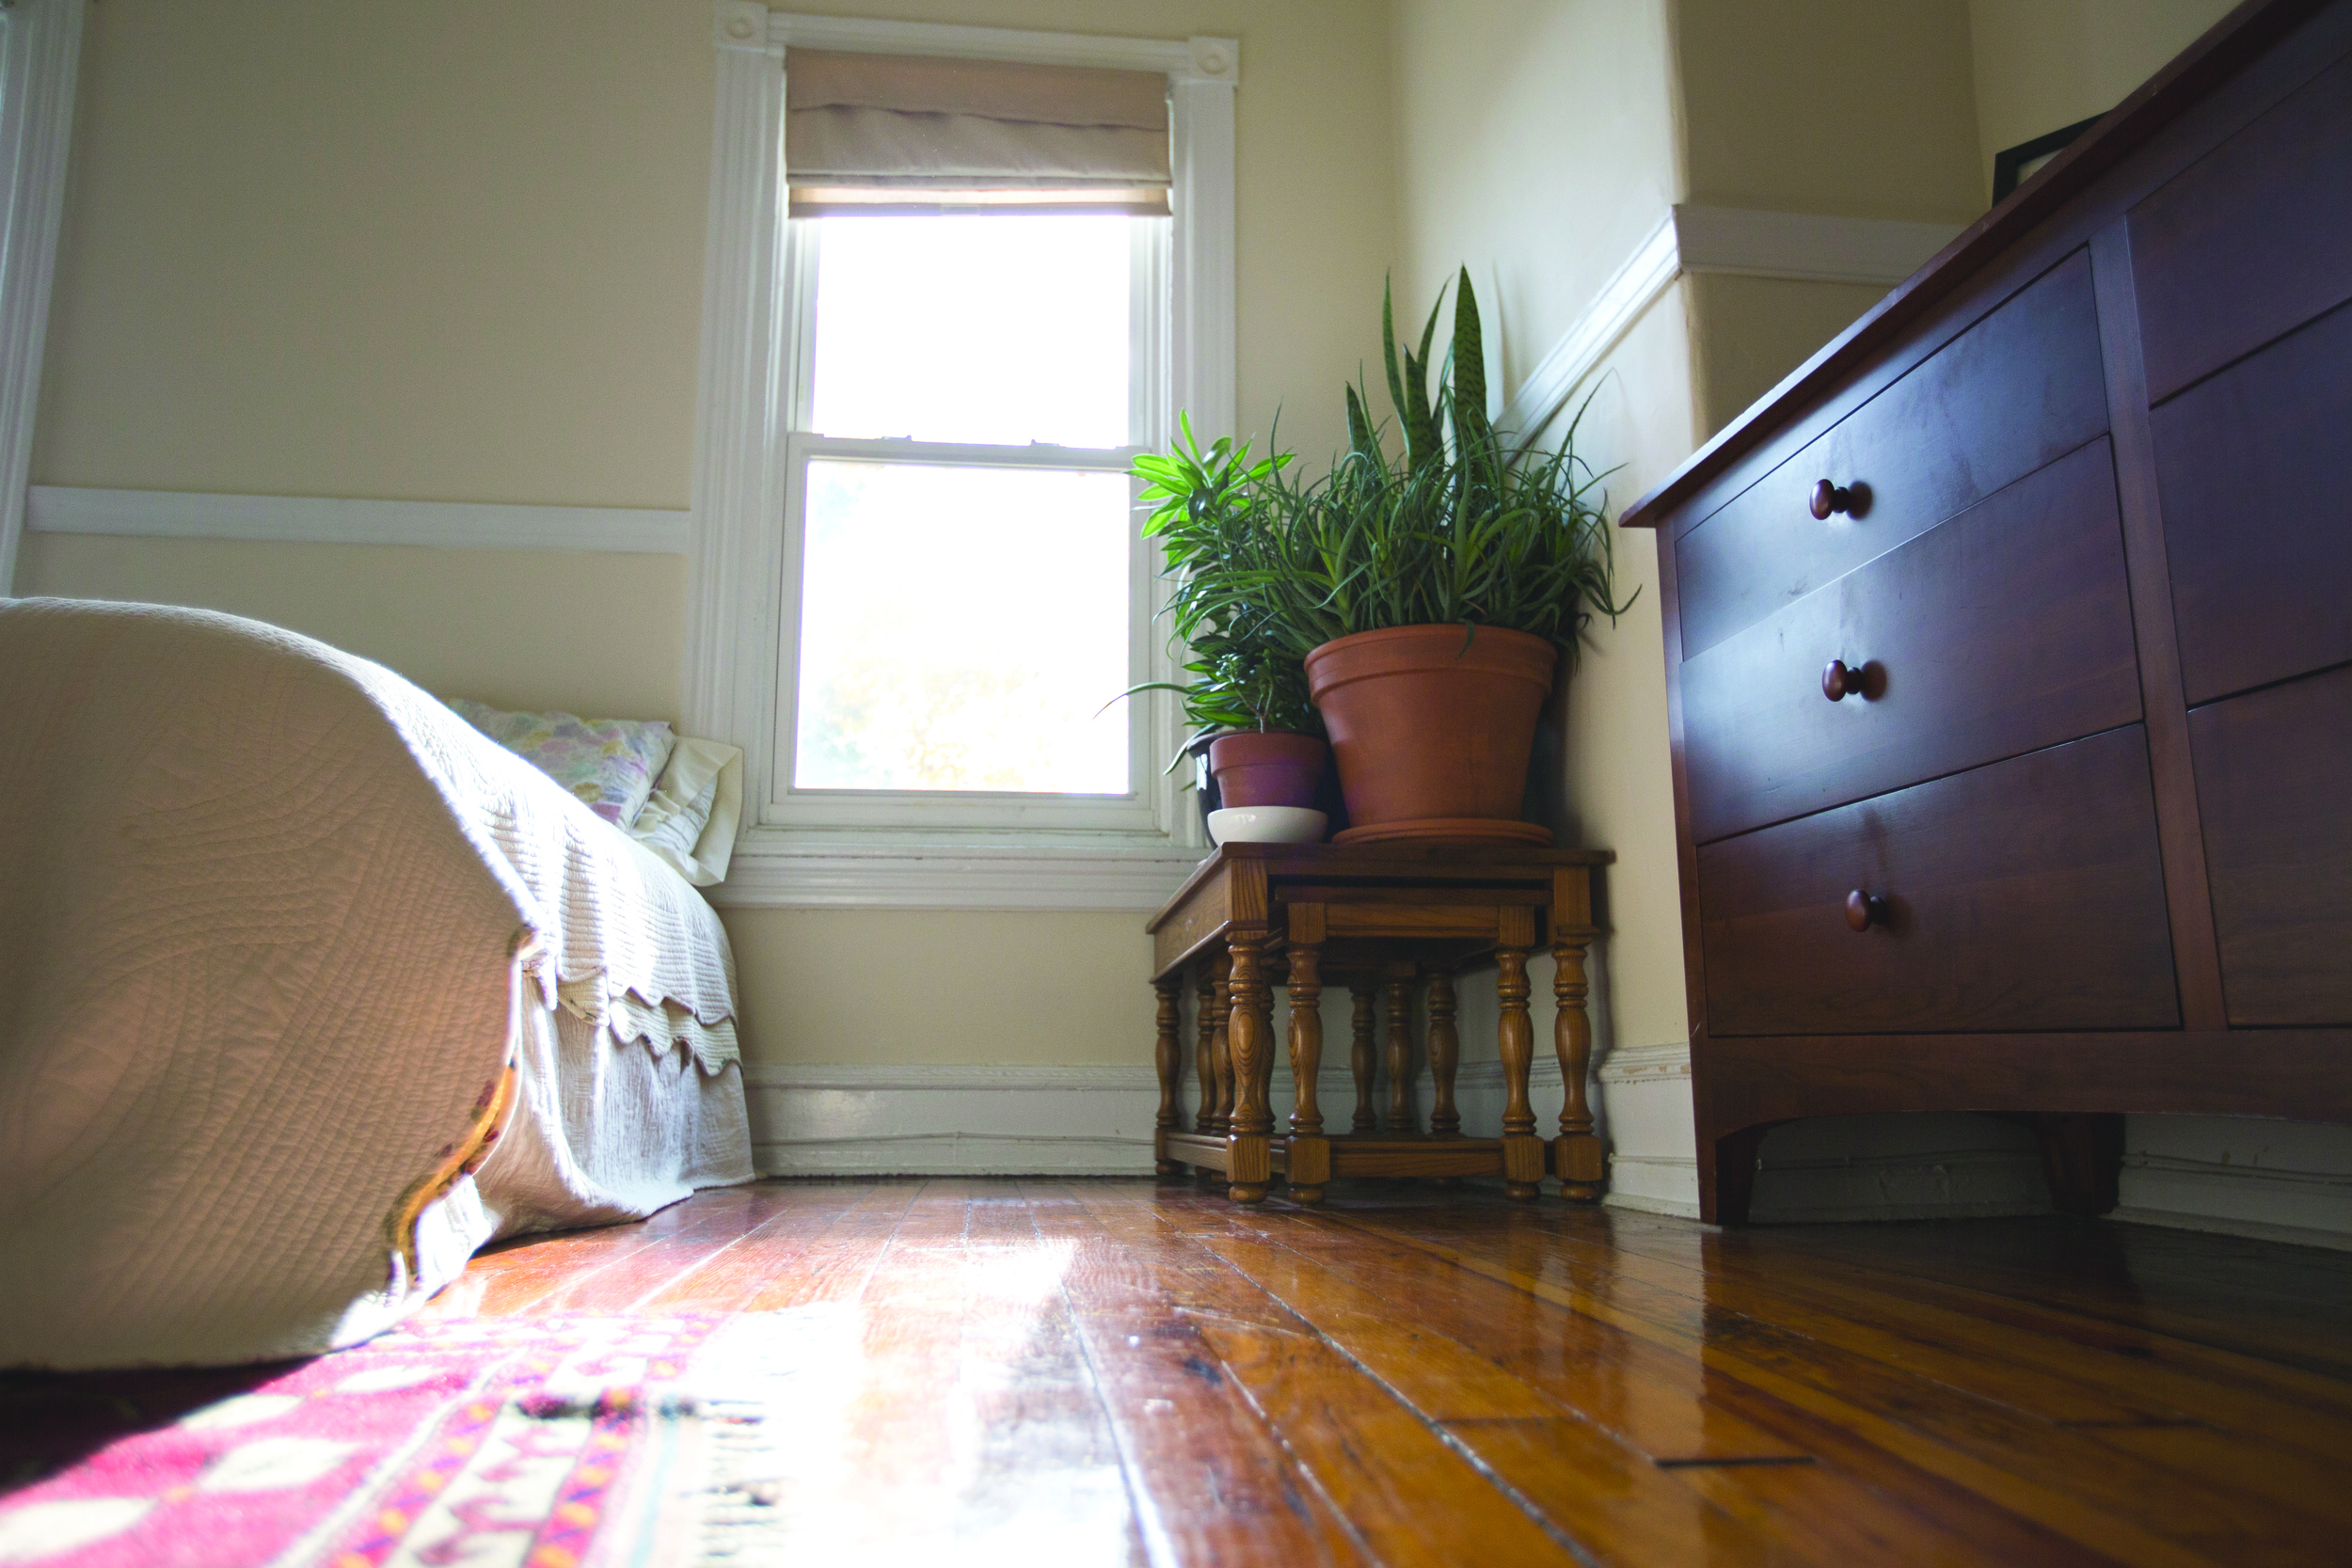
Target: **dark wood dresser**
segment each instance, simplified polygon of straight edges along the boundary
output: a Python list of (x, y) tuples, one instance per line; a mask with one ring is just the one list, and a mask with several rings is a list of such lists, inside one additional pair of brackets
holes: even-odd
[(1795, 1117), (1960, 1108), (2032, 1117), (2061, 1208), (2111, 1208), (2123, 1113), (2202, 1113), (2352, 1122), (2352, 0), (2247, 4), (1710, 443), (1621, 520), (1659, 530), (1702, 1200), (1708, 1220), (1744, 1220), (1762, 1132)]

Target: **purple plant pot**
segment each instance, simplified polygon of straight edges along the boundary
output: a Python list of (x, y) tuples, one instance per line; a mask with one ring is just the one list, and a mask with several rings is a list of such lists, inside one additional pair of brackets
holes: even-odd
[(1317, 737), (1282, 733), (1244, 732), (1216, 736), (1210, 744), (1210, 769), (1225, 807), (1280, 806), (1312, 808), (1323, 777), (1327, 752), (1326, 742)]

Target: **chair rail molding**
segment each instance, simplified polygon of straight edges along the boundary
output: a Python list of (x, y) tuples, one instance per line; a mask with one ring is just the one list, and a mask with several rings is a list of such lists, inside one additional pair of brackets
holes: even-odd
[(36, 486), (26, 494), (25, 525), (27, 531), (311, 544), (380, 545), (481, 549), (528, 549), (683, 554), (689, 544), (689, 514), (681, 511), (437, 501), (391, 500)]
[(1654, 302), (1686, 273), (1720, 273), (1804, 281), (1858, 283), (1891, 288), (1906, 278), (1960, 231), (1960, 226), (1677, 204), (1661, 216), (1511, 396), (1498, 423), (1526, 436), (1537, 433), (1557, 417), (1579, 387)]
[(1146, 915), (1157, 910), (1182, 884), (1206, 851), (1180, 847), (1100, 847), (1033, 843), (1005, 845), (850, 843), (771, 848), (756, 832), (739, 842), (725, 880), (706, 891), (720, 908), (872, 908), (1096, 911)]
[(33, 436), (67, 171), (86, 0), (17, 0), (0, 19), (6, 36), (4, 71), (0, 71), (0, 189), (8, 195), (0, 253), (0, 597), (12, 592), (14, 562), (24, 522)]
[[(1236, 39), (1151, 40), (772, 13), (755, 0), (717, 0), (713, 39), (718, 57), (686, 628), (684, 716), (691, 730), (743, 747), (746, 802), (774, 800), (779, 654), (791, 622), (780, 588), (785, 579), (786, 418), (795, 369), (792, 249), (784, 197), (782, 141), (791, 48), (917, 54), (1152, 71), (1168, 78), (1175, 171), (1169, 271), (1172, 300), (1168, 419), (1181, 406), (1208, 437), (1228, 433), (1235, 413), (1233, 115), (1241, 55)], [(1164, 803), (1163, 831), (1136, 831), (1119, 843), (1044, 834), (1021, 843), (936, 844), (919, 833), (878, 829), (850, 842), (755, 822), (742, 835), (722, 901), (740, 904), (1136, 911), (1155, 908), (1200, 855), (1184, 813)]]

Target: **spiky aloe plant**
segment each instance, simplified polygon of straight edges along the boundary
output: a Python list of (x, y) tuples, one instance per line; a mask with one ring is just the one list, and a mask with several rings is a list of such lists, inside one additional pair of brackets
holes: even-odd
[(1292, 534), (1289, 573), (1264, 582), (1278, 598), (1267, 613), (1300, 655), (1343, 635), (1391, 626), (1442, 623), (1496, 626), (1547, 637), (1573, 657), (1579, 636), (1596, 612), (1615, 618), (1631, 604), (1616, 602), (1603, 480), (1573, 450), (1582, 410), (1551, 451), (1497, 430), (1487, 417), (1482, 324), (1467, 269), (1457, 277), (1451, 345), (1430, 389), (1430, 356), (1444, 296), (1434, 306), (1418, 344), (1398, 349), (1391, 298), (1383, 293), (1383, 365), (1404, 451), (1393, 459), (1358, 386), (1345, 388), (1350, 449), (1319, 483), (1295, 486), (1272, 474), (1270, 506)]

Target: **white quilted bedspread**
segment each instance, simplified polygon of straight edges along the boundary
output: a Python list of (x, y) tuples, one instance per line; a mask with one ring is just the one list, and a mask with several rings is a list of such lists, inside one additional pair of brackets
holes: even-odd
[[(695, 891), (532, 769), (397, 674), (305, 638), (222, 614), (156, 607), (0, 600), (0, 1366), (244, 1361), (319, 1351), (373, 1334), (419, 1304), (495, 1228), (629, 1217), (707, 1180), (749, 1178), (734, 1048), (731, 957), (717, 917)], [(691, 1055), (662, 1092), (691, 1093), (723, 1073), (732, 1114), (709, 1099), (686, 1135), (701, 1165), (599, 1188), (601, 1208), (531, 1187), (527, 1214), (486, 1212), (502, 1148), (483, 1167), (482, 1191), (455, 1170), (524, 1077), (509, 1167), (567, 1163), (552, 1022), (558, 1004), (610, 1053), (616, 1036), (643, 1057)]]

